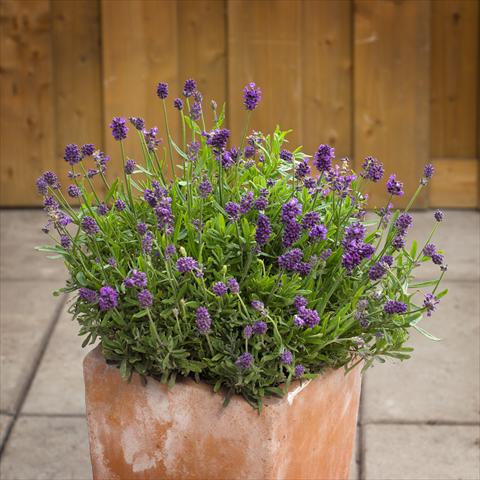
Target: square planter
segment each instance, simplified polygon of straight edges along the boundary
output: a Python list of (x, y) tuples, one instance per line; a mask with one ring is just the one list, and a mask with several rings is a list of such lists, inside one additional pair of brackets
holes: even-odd
[(84, 373), (91, 458), (94, 480), (167, 479), (225, 480), (230, 479), (258, 480), (263, 479), (309, 479), (322, 480), (347, 479), (354, 445), (361, 384), (360, 368), (356, 368), (346, 375), (343, 369), (331, 370), (311, 381), (295, 382), (283, 399), (269, 398), (260, 416), (241, 396), (234, 396), (227, 407), (223, 407), (223, 395), (213, 393), (211, 386), (188, 379), (180, 380), (172, 389), (150, 378), (146, 386), (142, 385), (138, 375), (134, 375), (130, 383), (123, 381), (117, 368), (106, 363), (98, 347), (84, 359)]

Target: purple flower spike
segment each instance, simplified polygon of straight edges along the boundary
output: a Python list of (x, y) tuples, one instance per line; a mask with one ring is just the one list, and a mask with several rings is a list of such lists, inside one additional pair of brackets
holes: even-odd
[(144, 223), (138, 223), (136, 227), (138, 233), (142, 236), (147, 232), (147, 225)]
[(244, 338), (249, 339), (253, 334), (253, 329), (251, 325), (246, 325), (243, 331), (243, 334)]
[(424, 177), (428, 180), (430, 180), (433, 176), (435, 172), (435, 169), (433, 165), (431, 164), (426, 164), (424, 168)]
[(261, 313), (264, 313), (265, 311), (265, 306), (263, 302), (258, 300), (252, 300), (251, 303), (252, 308)]
[(197, 308), (196, 313), (196, 323), (199, 333), (204, 334), (208, 333), (211, 327), (211, 318), (208, 309), (202, 306)]
[(240, 291), (240, 287), (238, 281), (234, 278), (230, 278), (227, 282), (227, 286), (232, 294), (238, 294)]
[(69, 237), (66, 235), (61, 235), (60, 238), (60, 243), (63, 248), (67, 250), (70, 248), (71, 244), (71, 242), (70, 237)]
[(387, 182), (386, 187), (387, 185), (387, 190), (391, 195), (398, 196), (403, 196), (404, 194), (403, 187), (403, 183), (396, 180), (396, 175), (392, 174)]
[(234, 202), (227, 202), (225, 205), (225, 211), (231, 220), (234, 221), (238, 220), (240, 213), (240, 205)]
[(432, 257), (436, 252), (436, 247), (434, 244), (430, 243), (426, 245), (425, 246), (423, 250), (424, 255), (428, 257)]
[(260, 245), (265, 245), (269, 240), (272, 230), (269, 218), (263, 214), (259, 214), (257, 221), (256, 227), (255, 238), (256, 242)]
[(207, 198), (211, 193), (213, 189), (211, 184), (209, 180), (205, 177), (199, 185), (198, 188), (199, 196), (202, 198)]
[(303, 307), (306, 307), (308, 303), (307, 299), (305, 297), (301, 296), (296, 296), (294, 300), (294, 305), (297, 310), (298, 310)]
[(168, 84), (166, 83), (160, 82), (158, 84), (156, 92), (158, 97), (163, 100), (164, 98), (165, 100), (168, 96)]
[(436, 210), (434, 213), (434, 217), (437, 222), (442, 222), (444, 218), (444, 214), (443, 211), (439, 210)]
[(135, 129), (139, 131), (143, 131), (145, 127), (145, 122), (142, 118), (138, 117), (129, 117), (130, 122), (131, 122)]
[(112, 136), (113, 136), (115, 140), (119, 141), (123, 140), (127, 137), (128, 127), (127, 127), (125, 118), (119, 117), (114, 117), (111, 122), (109, 126), (112, 131)]
[(123, 283), (124, 283), (125, 287), (130, 288), (138, 287), (139, 288), (145, 288), (147, 285), (147, 277), (145, 273), (137, 270), (138, 269), (133, 269), (130, 275), (130, 276), (125, 279)]
[(305, 368), (303, 365), (299, 364), (295, 367), (294, 374), (296, 378), (299, 378), (303, 376), (305, 372)]
[(331, 146), (325, 144), (321, 144), (318, 148), (314, 156), (314, 164), (320, 172), (325, 172), (330, 170), (332, 166), (332, 161), (335, 157), (335, 153), (334, 148), (330, 147)]
[(284, 350), (280, 355), (280, 360), (282, 364), (289, 365), (292, 363), (293, 359), (293, 353), (288, 350)]
[(99, 307), (101, 311), (105, 311), (110, 310), (117, 307), (118, 303), (118, 293), (113, 287), (106, 285), (108, 286), (101, 287), (99, 291)]
[(221, 154), (226, 147), (228, 140), (230, 136), (230, 131), (227, 129), (215, 129), (206, 134), (206, 141), (207, 145), (211, 146), (215, 154)]
[(85, 233), (89, 235), (94, 235), (99, 232), (99, 228), (96, 222), (93, 218), (89, 216), (86, 216), (82, 219), (81, 226)]
[(443, 264), (444, 256), (438, 253), (434, 253), (431, 258), (432, 258), (432, 262), (437, 265), (441, 265)]
[(289, 150), (283, 149), (280, 151), (279, 158), (289, 163), (291, 163), (293, 160), (293, 155)]
[(182, 257), (177, 260), (176, 264), (177, 270), (181, 273), (185, 273), (193, 271), (198, 269), (198, 262), (194, 259), (191, 257)]
[(310, 229), (309, 236), (310, 240), (315, 241), (322, 241), (326, 239), (328, 231), (326, 227), (324, 225), (320, 224), (321, 225), (314, 225), (311, 230)]
[(108, 209), (107, 205), (103, 204), (98, 205), (97, 208), (97, 213), (102, 216), (104, 216), (108, 213), (109, 209)]
[(73, 166), (74, 165), (80, 162), (82, 158), (80, 150), (78, 146), (74, 144), (68, 144), (65, 148), (64, 156), (64, 160)]
[(244, 105), (247, 110), (252, 111), (257, 107), (262, 97), (262, 93), (260, 89), (256, 85), (255, 83), (251, 82), (244, 88), (243, 93)]
[(190, 109), (189, 115), (192, 120), (197, 121), (201, 118), (202, 114), (202, 106), (200, 102), (195, 101), (192, 105)]
[(238, 358), (235, 362), (235, 365), (240, 369), (250, 369), (253, 364), (253, 360), (254, 362), (253, 355), (248, 352), (246, 352), (241, 355)]
[(77, 198), (81, 196), (81, 191), (79, 187), (75, 185), (72, 184), (67, 187), (67, 192), (69, 196), (73, 198)]
[(194, 92), (195, 92), (197, 87), (196, 82), (194, 79), (187, 79), (185, 82), (183, 90), (183, 95), (188, 98), (188, 97), (192, 96)]
[(47, 195), (48, 191), (48, 185), (43, 176), (41, 176), (37, 178), (36, 183), (37, 190), (39, 194), (43, 195)]
[(126, 209), (126, 205), (124, 201), (121, 199), (117, 199), (114, 204), (114, 207), (119, 211), (123, 211)]
[(82, 144), (81, 150), (83, 157), (85, 157), (92, 156), (95, 150), (95, 148), (93, 144), (84, 144), (83, 146)]
[(369, 156), (370, 157), (366, 157), (362, 165), (363, 170), (360, 175), (364, 178), (376, 182), (380, 181), (382, 179), (384, 172), (383, 164), (373, 157)]
[(436, 306), (440, 303), (438, 299), (431, 293), (426, 293), (424, 299), (423, 306), (426, 308), (427, 312), (427, 316), (431, 316), (434, 311), (436, 310)]
[(141, 308), (148, 308), (152, 306), (153, 304), (153, 296), (151, 292), (147, 289), (143, 289), (138, 293), (137, 297)]
[(228, 293), (228, 289), (224, 282), (219, 281), (219, 282), (214, 283), (212, 287), (212, 291), (215, 295), (220, 297), (225, 295)]
[(183, 110), (183, 102), (180, 98), (176, 98), (173, 103), (174, 107), (175, 108), (180, 111)]
[(253, 332), (257, 335), (264, 335), (267, 331), (268, 327), (266, 323), (263, 321), (258, 321), (254, 323), (253, 328)]
[(389, 300), (384, 304), (384, 309), (385, 313), (390, 314), (403, 314), (407, 312), (407, 306), (405, 303), (393, 300)]
[(136, 162), (132, 159), (128, 159), (125, 164), (125, 172), (127, 175), (131, 175), (134, 171), (136, 167)]
[(87, 302), (87, 303), (94, 304), (97, 302), (98, 298), (97, 292), (91, 289), (85, 287), (81, 287), (79, 290), (79, 297), (83, 300)]

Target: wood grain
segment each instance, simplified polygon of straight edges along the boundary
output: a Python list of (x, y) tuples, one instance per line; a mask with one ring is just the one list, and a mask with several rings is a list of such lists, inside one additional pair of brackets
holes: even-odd
[[(406, 204), (418, 184), (423, 166), (429, 158), (429, 46), (430, 4), (426, 1), (379, 1), (363, 0), (355, 2), (355, 56), (354, 63), (355, 155), (358, 165), (366, 155), (376, 156), (384, 163), (387, 172), (397, 172), (397, 178), (405, 183), (406, 195), (397, 201), (398, 206)], [(384, 183), (371, 190), (371, 206), (382, 206), (387, 198)], [(416, 202), (417, 207), (425, 205), (425, 197)]]
[(45, 170), (52, 167), (52, 160), (54, 155), (53, 88), (53, 74), (52, 70), (50, 2), (46, 0), (29, 0), (21, 1), (5, 0), (0, 3), (1, 28), (0, 33), (0, 53), (2, 66), (0, 74), (0, 90), (1, 104), (0, 125), (1, 135), (0, 156), (1, 160), (0, 173), (0, 203), (6, 206), (19, 205), (34, 205), (40, 203), (41, 198), (36, 195), (34, 184), (35, 178)]

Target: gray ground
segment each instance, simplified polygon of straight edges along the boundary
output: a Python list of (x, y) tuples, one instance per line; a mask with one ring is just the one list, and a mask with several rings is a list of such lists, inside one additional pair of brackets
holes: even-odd
[[(423, 326), (445, 340), (436, 343), (414, 334), (411, 342), (416, 349), (413, 359), (406, 363), (375, 366), (365, 377), (357, 442), (357, 452), (351, 475), (352, 479), (380, 480), (401, 479), (480, 479), (480, 379), (479, 284), (480, 276), (479, 213), (471, 211), (449, 211), (436, 241), (446, 250), (449, 267), (445, 284), (451, 290), (434, 316), (424, 321)], [(91, 478), (84, 407), (81, 361), (84, 354), (76, 328), (66, 312), (66, 298), (52, 296), (50, 291), (63, 285), (64, 272), (61, 262), (46, 259), (44, 255), (34, 251), (32, 247), (46, 240), (39, 229), (43, 221), (42, 212), (25, 210), (0, 211), (1, 231), (1, 298), (0, 443), (5, 443), (0, 463), (0, 476), (3, 480), (18, 479), (78, 480)], [(424, 239), (431, 224), (431, 212), (416, 213), (415, 237)], [(429, 274), (425, 268), (422, 277)]]

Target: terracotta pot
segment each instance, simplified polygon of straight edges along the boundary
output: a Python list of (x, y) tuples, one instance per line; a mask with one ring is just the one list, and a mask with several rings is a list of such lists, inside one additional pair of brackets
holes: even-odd
[(345, 375), (343, 370), (330, 371), (312, 381), (293, 384), (287, 396), (281, 399), (269, 399), (261, 415), (239, 396), (234, 397), (226, 408), (222, 407), (223, 395), (213, 393), (210, 386), (196, 383), (192, 380), (182, 380), (170, 389), (151, 378), (145, 387), (135, 375), (130, 383), (122, 381), (117, 367), (107, 365), (98, 348), (86, 355), (84, 363), (84, 373), (91, 459), (94, 480), (169, 479), (229, 480), (234, 479), (256, 480), (267, 479), (307, 479), (324, 480), (347, 479), (354, 443), (361, 383), (359, 368)]

